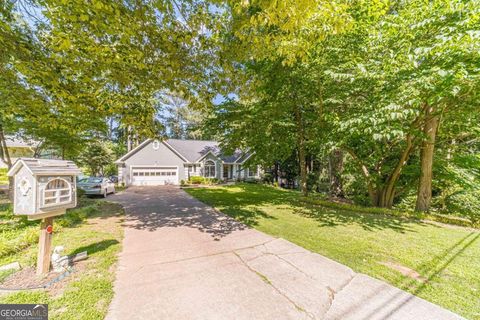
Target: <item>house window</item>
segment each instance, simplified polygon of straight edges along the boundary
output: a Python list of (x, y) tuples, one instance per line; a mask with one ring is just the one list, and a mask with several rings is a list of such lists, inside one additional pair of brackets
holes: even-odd
[(160, 142), (158, 140), (154, 140), (156, 141), (153, 141), (152, 145), (154, 150), (158, 150), (160, 146)]
[(215, 173), (216, 168), (215, 163), (211, 160), (209, 160), (205, 162), (205, 172), (204, 176), (208, 178), (212, 178), (216, 176), (216, 171)]
[(69, 203), (72, 199), (71, 188), (70, 183), (63, 179), (58, 178), (49, 182), (46, 186), (44, 192), (43, 202), (43, 206), (49, 206), (60, 205), (64, 203)]
[(249, 168), (248, 171), (248, 176), (251, 177), (255, 177), (257, 172), (255, 171), (257, 171), (256, 168), (254, 169)]

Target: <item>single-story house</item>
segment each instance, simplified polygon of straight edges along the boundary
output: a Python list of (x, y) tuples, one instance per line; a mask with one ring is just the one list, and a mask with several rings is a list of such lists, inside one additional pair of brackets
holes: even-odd
[[(31, 140), (25, 140), (17, 137), (11, 136), (6, 136), (5, 139), (6, 145), (11, 159), (12, 165), (18, 158), (23, 157), (34, 157), (35, 151), (39, 144), (39, 142)], [(0, 168), (6, 168), (9, 166), (4, 161), (0, 159)]]
[(238, 150), (232, 155), (226, 155), (222, 153), (216, 141), (191, 140), (169, 139), (164, 141), (159, 140), (147, 139), (115, 162), (118, 167), (119, 182), (127, 185), (165, 185), (169, 184), (178, 185), (182, 180), (187, 181), (193, 176), (200, 176), (208, 178), (214, 178), (225, 181), (229, 180), (260, 179), (260, 166), (245, 166), (245, 162), (250, 158), (252, 154)]

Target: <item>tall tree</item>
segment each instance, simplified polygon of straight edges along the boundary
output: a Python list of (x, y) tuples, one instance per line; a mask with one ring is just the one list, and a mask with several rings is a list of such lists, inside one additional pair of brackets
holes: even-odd
[(195, 109), (190, 105), (189, 101), (182, 98), (180, 94), (164, 92), (160, 96), (159, 100), (160, 108), (160, 118), (165, 127), (167, 136), (171, 138), (184, 139), (205, 139), (206, 136), (201, 127), (205, 118), (204, 112), (200, 108)]
[[(66, 1), (55, 0), (37, 1), (11, 0), (2, 5), (2, 30), (0, 36), (3, 45), (2, 66), (10, 71), (11, 79), (10, 84), (16, 84), (22, 90), (30, 90), (30, 96), (35, 96), (36, 108), (32, 108), (32, 103), (25, 104), (13, 103), (5, 115), (16, 115), (15, 123), (22, 122), (22, 130), (31, 125), (36, 130), (30, 130), (34, 137), (48, 140), (65, 149), (69, 141), (78, 141), (108, 130), (104, 122), (107, 117), (116, 116), (121, 125), (133, 129), (133, 139), (158, 136), (162, 129), (155, 116), (158, 112), (156, 94), (163, 90), (182, 91), (192, 104), (208, 101), (210, 96), (208, 82), (204, 76), (206, 68), (210, 68), (214, 58), (209, 31), (216, 20), (209, 1), (194, 0), (183, 3), (172, 1), (139, 1), (135, 2), (97, 1)], [(11, 87), (4, 91), (7, 95), (13, 92)], [(6, 120), (1, 120), (5, 127)]]
[[(343, 90), (330, 99), (339, 111), (335, 130), (338, 141), (357, 163), (365, 179), (373, 205), (391, 207), (397, 194), (397, 186), (402, 178), (402, 172), (418, 150), (422, 150), (421, 164), (422, 176), (420, 183), (422, 208), (426, 208), (431, 196), (431, 169), (433, 162), (436, 127), (447, 118), (445, 113), (473, 113), (477, 105), (475, 101), (478, 72), (474, 62), (478, 60), (478, 43), (475, 31), (478, 27), (478, 1), (445, 1), (423, 2), (407, 2), (390, 3), (390, 10), (372, 23), (357, 23), (353, 29), (345, 35), (336, 36), (330, 51), (343, 53), (337, 66), (333, 66), (329, 72), (333, 80), (339, 84)], [(410, 30), (406, 37), (398, 37), (404, 30)]]

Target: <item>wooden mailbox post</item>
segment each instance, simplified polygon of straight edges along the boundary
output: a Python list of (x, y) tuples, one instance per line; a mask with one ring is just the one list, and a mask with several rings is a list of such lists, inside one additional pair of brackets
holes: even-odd
[(13, 178), (13, 186), (14, 214), (19, 215), (26, 215), (29, 220), (42, 220), (40, 226), (39, 249), (37, 263), (37, 273), (39, 275), (48, 273), (50, 268), (50, 260), (53, 229), (53, 217), (65, 214), (66, 209), (75, 207), (77, 203), (76, 190), (76, 176), (81, 173), (77, 166), (72, 161), (43, 159), (19, 158), (9, 171), (8, 176)]

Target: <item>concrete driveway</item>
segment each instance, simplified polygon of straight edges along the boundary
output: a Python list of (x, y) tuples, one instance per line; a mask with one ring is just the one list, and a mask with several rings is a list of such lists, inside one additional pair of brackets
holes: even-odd
[(220, 213), (193, 198), (182, 190), (174, 187), (136, 187), (108, 198), (121, 204), (126, 208), (125, 236), (119, 260), (114, 290), (115, 294), (106, 319), (375, 319), (461, 319), (459, 316), (437, 306), (368, 276), (354, 272), (349, 268), (284, 240), (272, 237), (247, 227)]

